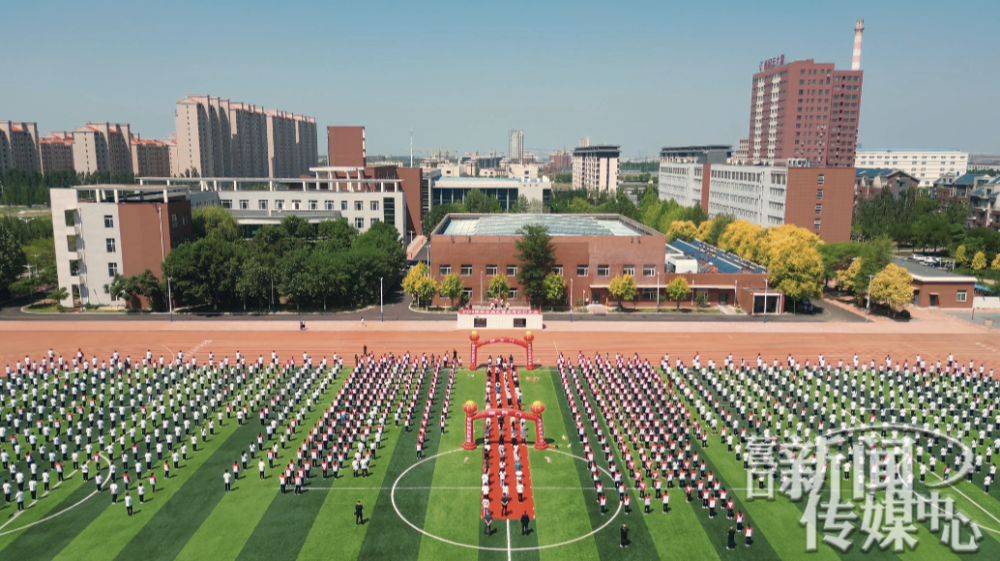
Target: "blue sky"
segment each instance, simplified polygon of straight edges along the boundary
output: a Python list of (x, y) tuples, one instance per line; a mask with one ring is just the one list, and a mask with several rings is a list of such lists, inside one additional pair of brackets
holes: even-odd
[[(38, 0), (0, 2), (4, 49), (0, 49), (0, 119), (35, 121), (43, 134), (93, 121), (127, 122), (146, 138), (162, 138), (174, 131), (174, 102), (189, 93), (204, 93), (316, 117), (321, 132), (328, 125), (366, 125), (369, 154), (407, 152), (411, 125), (416, 149), (507, 150), (508, 129), (523, 128), (526, 148), (541, 152), (575, 146), (581, 137), (622, 145), (624, 157), (655, 156), (661, 146), (695, 143), (735, 143), (748, 132), (751, 77), (761, 60), (784, 53), (789, 60), (812, 58), (844, 69), (850, 66), (855, 18), (866, 19), (863, 65), (865, 80), (860, 122), (860, 141), (864, 147), (945, 147), (1000, 154), (1000, 71), (1000, 37), (994, 29), (1000, 18), (1000, 1), (989, 1), (693, 2), (592, 1), (554, 2), (434, 2), (198, 1), (147, 2)], [(325, 133), (318, 142), (325, 152)]]

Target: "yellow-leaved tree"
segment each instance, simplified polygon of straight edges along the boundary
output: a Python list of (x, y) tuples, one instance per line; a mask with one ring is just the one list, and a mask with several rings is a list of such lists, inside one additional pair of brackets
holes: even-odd
[(623, 276), (617, 276), (610, 281), (609, 286), (609, 293), (613, 298), (617, 300), (620, 306), (622, 301), (630, 301), (635, 299), (638, 293), (637, 285), (633, 276), (628, 273)]
[(694, 238), (700, 241), (705, 241), (709, 234), (711, 230), (713, 224), (713, 220), (705, 220), (698, 226), (697, 231)]
[(411, 268), (402, 282), (402, 286), (405, 292), (414, 298), (419, 306), (421, 302), (428, 305), (438, 291), (438, 284), (430, 277), (428, 266), (422, 262), (420, 262)]
[(985, 253), (982, 251), (978, 251), (974, 256), (972, 260), (971, 265), (972, 269), (977, 270), (982, 270), (986, 268), (987, 264)]
[(1000, 270), (1000, 253), (997, 253), (996, 258), (992, 261), (991, 265), (991, 269), (998, 270)]
[(913, 300), (912, 277), (909, 272), (905, 269), (894, 264), (889, 264), (872, 279), (870, 292), (872, 301), (884, 303), (894, 310), (898, 310)]
[(863, 262), (861, 257), (855, 257), (851, 262), (847, 269), (837, 271), (836, 275), (838, 288), (844, 291), (853, 292), (857, 288), (858, 276), (861, 273)]
[(681, 276), (677, 276), (666, 286), (666, 292), (669, 299), (677, 302), (677, 309), (680, 310), (680, 303), (688, 298), (691, 292), (689, 285), (685, 277)]
[(768, 269), (769, 279), (772, 287), (783, 292), (787, 298), (797, 301), (808, 298), (821, 298), (824, 279), (824, 263), (814, 244), (806, 238), (798, 235), (790, 235), (773, 240), (770, 244), (770, 252), (768, 260)]
[(752, 261), (765, 265), (767, 256), (761, 252), (761, 238), (764, 230), (759, 226), (743, 220), (738, 220), (731, 223), (720, 237), (718, 243), (718, 247)]
[(691, 221), (674, 221), (671, 224), (666, 233), (667, 241), (673, 241), (677, 239), (681, 239), (687, 241), (693, 240), (699, 228)]
[(955, 254), (955, 258), (957, 262), (961, 265), (966, 265), (969, 260), (966, 249), (964, 245), (959, 245), (956, 249)]

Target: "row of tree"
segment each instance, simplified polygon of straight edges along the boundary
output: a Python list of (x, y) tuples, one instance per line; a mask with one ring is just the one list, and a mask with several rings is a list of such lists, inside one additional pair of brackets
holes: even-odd
[(0, 217), (0, 297), (30, 295), (41, 287), (55, 285), (57, 278), (55, 263), (55, 252), (51, 217), (47, 216), (36, 217), (25, 220), (12, 216)]

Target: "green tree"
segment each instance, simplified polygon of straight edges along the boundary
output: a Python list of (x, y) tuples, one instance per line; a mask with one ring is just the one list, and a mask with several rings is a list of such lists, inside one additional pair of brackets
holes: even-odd
[(316, 236), (316, 227), (304, 219), (297, 215), (286, 215), (282, 220), (279, 227), (284, 233), (285, 237), (302, 240), (313, 240)]
[(311, 259), (311, 248), (300, 248), (286, 254), (280, 261), (278, 265), (277, 289), (281, 295), (294, 301), (296, 306), (296, 312), (300, 309), (301, 301), (310, 294), (310, 289), (316, 285), (311, 277), (312, 269), (308, 266)]
[(487, 292), (489, 297), (503, 300), (508, 297), (510, 290), (506, 275), (498, 274), (491, 278)]
[(322, 241), (320, 242), (326, 249), (334, 251), (341, 251), (349, 249), (352, 246), (354, 239), (358, 237), (358, 230), (351, 225), (346, 219), (341, 218), (336, 220), (328, 220), (321, 222), (318, 226), (318, 236)]
[(493, 196), (488, 196), (478, 189), (472, 189), (466, 193), (464, 201), (466, 212), (480, 214), (497, 214), (502, 212), (502, 208), (498, 200)]
[(544, 298), (554, 305), (562, 303), (566, 297), (566, 293), (567, 283), (563, 276), (553, 271), (546, 276), (543, 282)]
[(162, 266), (164, 275), (171, 278), (173, 288), (187, 304), (201, 303), (214, 305), (223, 304), (235, 295), (236, 277), (232, 274), (242, 255), (239, 245), (214, 238), (205, 238), (191, 243), (182, 244), (168, 254)]
[(464, 289), (464, 285), (460, 276), (456, 273), (452, 273), (446, 276), (445, 276), (440, 285), (440, 292), (441, 296), (450, 299), (452, 308), (454, 308), (456, 300), (461, 297)]
[(682, 276), (677, 276), (666, 286), (666, 293), (669, 299), (675, 301), (677, 304), (677, 310), (680, 310), (680, 303), (688, 298), (691, 294), (691, 290), (686, 278)]
[(517, 277), (519, 283), (527, 297), (532, 301), (541, 304), (544, 299), (544, 279), (555, 263), (555, 249), (552, 243), (552, 238), (546, 226), (538, 224), (534, 225), (530, 224), (521, 227), (517, 233), (520, 237), (515, 243), (517, 252), (515, 256), (521, 264), (518, 270)]
[(111, 283), (103, 287), (105, 292), (114, 298), (123, 300), (127, 308), (138, 307), (139, 303), (139, 297), (146, 297), (154, 309), (162, 309), (162, 302), (164, 294), (161, 284), (149, 268), (138, 275), (127, 277), (119, 274), (114, 277)]
[(915, 222), (912, 229), (912, 240), (914, 247), (919, 247), (923, 249), (930, 248), (934, 250), (940, 247), (947, 247), (951, 241), (951, 226), (946, 215), (940, 214), (926, 214), (919, 217)]
[(376, 222), (368, 230), (353, 240), (352, 249), (369, 249), (375, 254), (382, 255), (384, 260), (381, 264), (380, 276), (385, 277), (386, 282), (393, 281), (406, 264), (406, 256), (399, 232), (391, 225), (385, 222)]
[(69, 294), (66, 288), (61, 287), (57, 287), (49, 294), (49, 298), (58, 302), (60, 302), (68, 298)]
[(24, 273), (27, 260), (23, 250), (15, 236), (3, 223), (0, 223), (0, 294), (4, 294), (9, 291), (8, 287)]
[(617, 275), (610, 281), (608, 290), (610, 295), (621, 305), (622, 301), (632, 301), (637, 297), (638, 291), (634, 277), (628, 273), (623, 276)]
[(235, 217), (224, 208), (216, 206), (205, 206), (192, 209), (192, 227), (195, 239), (199, 239), (207, 237), (212, 237), (233, 243), (241, 238), (241, 229)]

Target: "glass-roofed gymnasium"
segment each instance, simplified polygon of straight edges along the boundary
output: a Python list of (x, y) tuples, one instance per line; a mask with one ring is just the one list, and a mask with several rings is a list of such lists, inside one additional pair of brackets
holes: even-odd
[(528, 214), (472, 215), (453, 214), (448, 216), (434, 232), (441, 235), (482, 236), (515, 236), (524, 225), (540, 224), (547, 227), (550, 235), (555, 236), (643, 236), (657, 233), (639, 224), (616, 215), (574, 215)]

